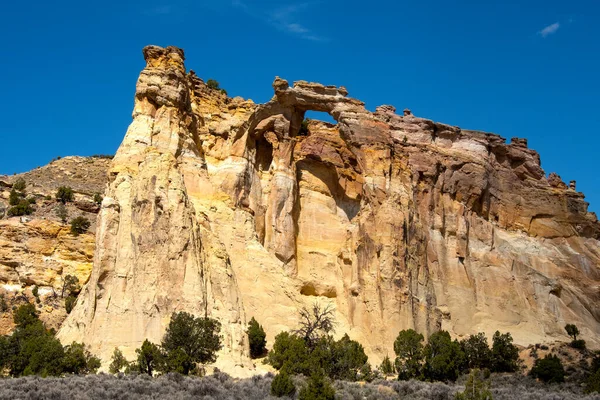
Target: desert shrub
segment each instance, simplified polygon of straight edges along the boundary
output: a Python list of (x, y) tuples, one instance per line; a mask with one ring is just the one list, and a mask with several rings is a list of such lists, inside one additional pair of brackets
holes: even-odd
[(207, 86), (212, 89), (216, 90), (220, 90), (220, 83), (213, 79), (208, 79), (206, 83)]
[(32, 294), (34, 297), (38, 297), (39, 295), (39, 290), (37, 285), (35, 285), (32, 289)]
[(102, 203), (103, 199), (103, 197), (99, 194), (101, 193), (95, 193), (94, 198), (94, 202), (99, 205)]
[(548, 383), (557, 383), (564, 382), (565, 372), (561, 360), (555, 355), (550, 354), (541, 359), (537, 359), (534, 364), (534, 365), (529, 373), (529, 375), (542, 381)]
[(21, 199), (18, 204), (10, 208), (9, 207), (8, 213), (7, 213), (9, 217), (12, 216), (18, 216), (29, 215), (33, 212), (33, 208), (32, 208), (30, 203), (25, 199)]
[(389, 356), (386, 355), (379, 367), (379, 370), (385, 375), (391, 375), (395, 373), (395, 369), (393, 364), (390, 359)]
[(456, 393), (455, 398), (457, 400), (492, 400), (493, 398), (492, 394), (490, 390), (490, 383), (488, 380), (484, 379), (482, 371), (478, 369), (472, 369), (466, 382), (464, 391)]
[(33, 196), (26, 198), (26, 201), (31, 205), (36, 204), (37, 201), (35, 197)]
[(122, 352), (117, 348), (115, 348), (112, 355), (111, 359), (111, 363), (109, 366), (109, 373), (115, 374), (124, 371), (129, 364), (129, 362), (125, 358)]
[(490, 368), (492, 364), (492, 352), (488, 344), (485, 334), (480, 332), (476, 335), (470, 335), (468, 338), (461, 341), (461, 347), (465, 355), (465, 367), (471, 369), (481, 369)]
[(87, 218), (80, 216), (79, 216), (71, 220), (71, 226), (70, 233), (76, 236), (85, 233), (89, 228), (91, 224), (89, 220)]
[(72, 295), (76, 296), (79, 292), (80, 291), (79, 280), (76, 276), (68, 274), (64, 276), (63, 280), (63, 284), (61, 292), (61, 297), (64, 297), (65, 293), (68, 295)]
[(137, 359), (137, 366), (140, 372), (152, 376), (154, 372), (159, 369), (163, 361), (163, 355), (160, 349), (156, 344), (152, 343), (146, 339), (142, 344), (140, 348), (136, 349)]
[(114, 155), (104, 154), (95, 154), (89, 157), (94, 158), (111, 159), (115, 158), (114, 157)]
[(74, 342), (70, 345), (64, 347), (63, 371), (67, 373), (78, 374), (94, 374), (100, 368), (101, 364), (100, 360), (85, 349), (84, 345), (79, 343)]
[(286, 371), (293, 374), (307, 374), (311, 370), (309, 362), (310, 352), (304, 340), (297, 335), (286, 332), (281, 332), (276, 337), (272, 348), (267, 357), (267, 362), (277, 370), (281, 370), (285, 367)]
[(291, 397), (295, 394), (296, 388), (289, 374), (284, 370), (277, 374), (272, 381), (270, 393), (274, 396), (278, 397), (282, 397), (286, 396)]
[(68, 315), (69, 314), (70, 314), (76, 303), (77, 298), (75, 296), (71, 295), (69, 295), (65, 300), (65, 309)]
[(55, 208), (55, 212), (57, 216), (61, 221), (62, 223), (66, 223), (68, 218), (68, 213), (66, 208), (64, 204), (63, 203), (59, 203), (57, 207)]
[(172, 315), (164, 337), (162, 341), (162, 347), (166, 353), (166, 371), (177, 371), (186, 375), (195, 369), (197, 363), (205, 364), (215, 362), (217, 357), (216, 353), (222, 348), (220, 332), (221, 325), (219, 321), (206, 317), (197, 317), (185, 312), (179, 312)]
[(22, 192), (24, 192), (26, 187), (26, 181), (22, 178), (18, 178), (15, 182), (12, 187), (13, 189)]
[(22, 200), (23, 196), (23, 194), (15, 189), (14, 187), (13, 189), (11, 189), (9, 196), (9, 205), (14, 206), (18, 205), (21, 200)]
[(400, 331), (394, 343), (394, 351), (396, 355), (395, 367), (399, 380), (405, 380), (422, 377), (422, 361), (424, 356), (423, 351), (423, 344), (424, 336), (411, 329)]
[(326, 375), (332, 379), (356, 381), (360, 375), (369, 379), (371, 373), (369, 364), (368, 369), (366, 369), (368, 358), (362, 345), (356, 341), (351, 340), (346, 333), (340, 340), (336, 341), (330, 336), (321, 338), (311, 353), (310, 364), (319, 366), (324, 369)]
[(317, 371), (313, 373), (307, 383), (307, 385), (300, 390), (298, 400), (335, 400), (335, 391), (334, 389), (321, 371), (317, 369)]
[(55, 195), (56, 199), (64, 204), (67, 202), (69, 202), (73, 201), (74, 197), (74, 193), (71, 187), (66, 186), (63, 186), (59, 187)]
[(586, 385), (585, 389), (587, 393), (600, 392), (600, 369), (594, 372), (588, 377), (586, 381)]
[(429, 337), (429, 341), (423, 351), (425, 358), (424, 373), (424, 377), (429, 380), (436, 381), (455, 381), (460, 374), (464, 361), (464, 354), (458, 341), (452, 341), (450, 334), (446, 331), (440, 331), (434, 333)]
[(519, 366), (518, 361), (519, 359), (518, 348), (512, 344), (513, 339), (510, 333), (500, 334), (500, 332), (496, 331), (493, 336), (492, 351), (492, 372), (514, 372), (518, 370)]
[(249, 340), (250, 352), (251, 358), (257, 358), (263, 356), (266, 352), (266, 334), (262, 326), (253, 317), (250, 321), (246, 332), (248, 336)]

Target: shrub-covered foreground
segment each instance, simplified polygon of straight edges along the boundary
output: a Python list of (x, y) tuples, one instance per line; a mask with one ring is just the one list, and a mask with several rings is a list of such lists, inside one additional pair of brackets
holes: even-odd
[[(135, 375), (109, 375), (105, 374), (56, 378), (22, 377), (24, 378), (0, 379), (0, 399), (20, 399), (27, 400), (50, 399), (62, 400), (93, 399), (184, 399), (247, 400), (278, 399), (270, 395), (272, 375), (258, 376), (248, 379), (234, 379), (223, 373), (217, 373), (203, 378), (182, 376), (173, 372), (157, 378), (152, 378), (145, 374)], [(335, 382), (336, 399), (350, 400), (361, 399), (373, 400), (377, 399), (448, 400), (454, 399), (455, 393), (464, 390), (464, 377), (454, 384), (432, 383), (417, 381), (377, 381), (366, 383)], [(600, 400), (600, 395), (583, 395), (580, 386), (571, 384), (548, 385), (537, 382), (528, 377), (516, 374), (492, 375), (491, 390), (494, 400), (566, 400), (575, 399)], [(300, 388), (306, 386), (306, 378), (294, 377), (295, 385)], [(294, 398), (298, 398), (297, 391)]]

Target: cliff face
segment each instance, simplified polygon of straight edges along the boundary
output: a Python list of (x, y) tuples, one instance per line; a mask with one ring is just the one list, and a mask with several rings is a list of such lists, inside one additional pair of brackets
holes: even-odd
[[(94, 195), (105, 190), (106, 173), (110, 160), (102, 158), (67, 157), (52, 162), (48, 165), (25, 173), (9, 177), (0, 176), (0, 294), (6, 303), (6, 307), (0, 306), (0, 335), (7, 333), (13, 329), (12, 308), (26, 301), (34, 303), (40, 312), (40, 316), (47, 326), (58, 329), (66, 316), (62, 287), (66, 275), (76, 276), (82, 286), (87, 281), (91, 271), (94, 252), (94, 234), (96, 215), (99, 208), (94, 201)], [(77, 236), (71, 234), (69, 225), (62, 222), (56, 213), (58, 203), (54, 197), (59, 186), (71, 186), (74, 191), (75, 201), (66, 204), (67, 221), (77, 216), (85, 216), (93, 224), (88, 232)], [(36, 199), (32, 215), (10, 218), (6, 215), (9, 208), (9, 194), (13, 184), (20, 178), (25, 180), (27, 197)], [(38, 289), (38, 301), (33, 294), (34, 286)]]
[[(363, 103), (347, 96), (346, 89), (299, 81), (292, 86), (276, 77), (273, 100), (261, 105), (228, 96), (208, 87), (192, 71), (186, 74), (182, 49), (148, 46), (143, 50), (147, 64), (137, 83), (133, 121), (110, 167), (108, 187), (99, 213), (93, 272), (75, 307), (58, 334), (63, 341), (84, 341), (107, 362), (115, 346), (131, 356), (145, 338), (159, 342), (172, 312), (184, 310), (212, 316), (222, 321), (225, 347), (217, 364), (236, 375), (250, 368), (244, 328), (252, 315), (265, 327), (270, 342), (278, 332), (296, 327), (298, 308), (316, 301), (335, 305), (338, 332), (361, 342), (374, 362), (389, 353), (399, 329), (414, 328), (426, 334), (442, 328), (457, 336), (478, 332), (510, 331), (518, 344), (529, 344), (564, 337), (564, 323), (576, 323), (591, 346), (599, 346), (600, 318), (600, 225), (575, 187), (568, 187), (554, 174), (546, 178), (537, 153), (527, 148), (526, 139), (513, 139), (509, 145), (500, 136), (465, 130), (413, 116), (408, 110), (398, 116), (392, 106), (381, 106), (373, 113), (366, 110)], [(311, 120), (306, 131), (301, 125), (307, 110), (327, 112), (338, 122), (334, 125)]]

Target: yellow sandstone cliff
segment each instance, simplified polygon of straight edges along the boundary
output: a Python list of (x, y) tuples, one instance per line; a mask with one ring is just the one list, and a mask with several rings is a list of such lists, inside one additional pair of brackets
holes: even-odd
[[(457, 337), (481, 331), (491, 335), (495, 330), (510, 331), (519, 345), (565, 338), (564, 323), (576, 323), (590, 346), (600, 346), (600, 226), (594, 214), (588, 213), (583, 194), (566, 185), (554, 174), (547, 178), (540, 165), (539, 155), (521, 138), (508, 143), (500, 136), (465, 130), (413, 116), (408, 110), (398, 116), (392, 106), (379, 106), (375, 112), (366, 111), (363, 103), (349, 97), (345, 88), (275, 79), (273, 100), (260, 105), (210, 89), (193, 71), (187, 73), (181, 48), (148, 46), (143, 50), (147, 65), (137, 81), (133, 121), (107, 172), (109, 181), (98, 217), (93, 272), (58, 335), (63, 342), (83, 341), (107, 363), (115, 346), (131, 357), (145, 338), (159, 343), (172, 312), (185, 311), (220, 319), (225, 343), (216, 365), (235, 375), (249, 374), (261, 367), (250, 362), (245, 330), (247, 321), (254, 316), (266, 329), (270, 344), (278, 332), (297, 327), (297, 309), (318, 302), (336, 307), (336, 333), (362, 342), (373, 364), (392, 351), (393, 342), (399, 330), (413, 328), (426, 334), (444, 328)], [(312, 120), (305, 131), (301, 123), (307, 110), (327, 112), (338, 122), (334, 125)]]

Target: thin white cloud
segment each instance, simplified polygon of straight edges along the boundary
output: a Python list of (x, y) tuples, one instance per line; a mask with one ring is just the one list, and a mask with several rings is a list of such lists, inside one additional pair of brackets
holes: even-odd
[(283, 6), (269, 12), (266, 12), (249, 7), (246, 3), (241, 0), (232, 0), (232, 5), (238, 8), (253, 17), (261, 20), (271, 25), (280, 30), (297, 36), (303, 39), (313, 41), (325, 41), (328, 39), (313, 32), (299, 21), (298, 14), (309, 7), (311, 3), (302, 3)]
[(560, 23), (556, 22), (543, 28), (543, 29), (538, 32), (543, 38), (545, 38), (550, 35), (556, 33), (560, 27)]

